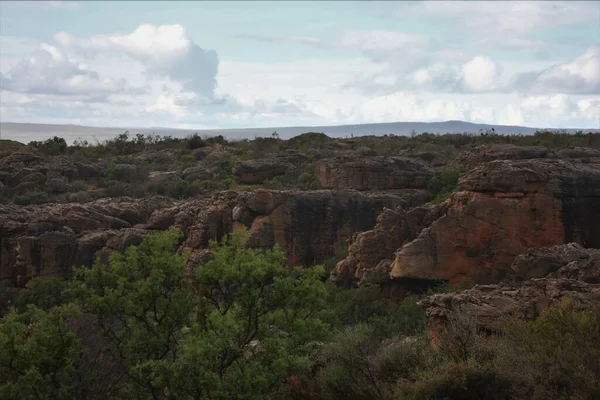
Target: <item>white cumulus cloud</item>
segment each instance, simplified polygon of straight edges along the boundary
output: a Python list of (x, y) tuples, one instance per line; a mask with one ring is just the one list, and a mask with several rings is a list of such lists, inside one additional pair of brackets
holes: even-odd
[(216, 51), (203, 49), (189, 37), (183, 26), (179, 25), (166, 25), (158, 26), (150, 24), (143, 24), (129, 34), (100, 35), (82, 39), (78, 39), (64, 32), (55, 35), (54, 39), (60, 46), (88, 57), (92, 57), (99, 52), (106, 52), (114, 54), (124, 54), (142, 63), (149, 74), (168, 78), (182, 85), (183, 89), (207, 100), (213, 100), (216, 84), (216, 76), (218, 71), (219, 61)]

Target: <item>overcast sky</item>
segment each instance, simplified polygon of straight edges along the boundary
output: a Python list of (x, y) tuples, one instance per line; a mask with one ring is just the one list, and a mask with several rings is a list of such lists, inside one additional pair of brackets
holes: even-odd
[(102, 126), (155, 126), (198, 129), (414, 121), (460, 120), (498, 124), (584, 128), (600, 128), (600, 1), (376, 2), (310, 1), (128, 2), (0, 1), (0, 119), (5, 122), (68, 123)]

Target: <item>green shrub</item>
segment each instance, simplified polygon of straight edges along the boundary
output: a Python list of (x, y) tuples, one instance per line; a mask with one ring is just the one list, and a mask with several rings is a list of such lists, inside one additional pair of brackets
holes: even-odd
[(208, 145), (207, 141), (205, 140), (196, 133), (195, 134), (187, 138), (187, 149), (192, 150), (204, 147)]
[(44, 310), (49, 310), (54, 307), (67, 303), (69, 298), (65, 291), (68, 286), (68, 282), (57, 278), (34, 278), (27, 283), (27, 288), (20, 291), (15, 300), (15, 307), (21, 311), (25, 311), (27, 307), (32, 305)]
[(441, 203), (452, 195), (456, 191), (459, 178), (464, 169), (463, 167), (449, 167), (435, 174), (431, 179), (428, 185), (428, 190), (430, 190), (434, 196), (433, 203)]
[(55, 136), (43, 142), (35, 141), (30, 142), (28, 145), (38, 150), (42, 154), (54, 156), (59, 155), (65, 153), (68, 147), (66, 141), (62, 138)]
[(130, 183), (134, 181), (138, 178), (138, 171), (136, 166), (127, 164), (119, 164), (111, 166), (107, 169), (106, 173), (106, 177), (108, 180), (126, 182)]
[[(179, 180), (175, 181), (168, 181), (153, 183), (148, 186), (148, 191), (160, 195), (168, 196), (177, 199), (182, 199), (194, 197), (207, 190), (205, 182), (200, 183), (196, 182), (191, 183), (183, 180)], [(210, 185), (211, 181), (206, 181)]]
[(263, 185), (266, 188), (275, 190), (279, 190), (284, 188), (284, 186), (282, 182), (281, 181), (280, 177), (276, 176), (271, 179), (264, 182)]
[(111, 197), (132, 196), (132, 187), (129, 183), (114, 180), (105, 181), (105, 191), (107, 196)]
[(40, 172), (36, 172), (29, 174), (22, 178), (22, 182), (31, 182), (35, 183), (39, 185), (43, 185), (46, 180), (46, 179), (45, 175)]
[(296, 186), (304, 190), (312, 190), (320, 188), (320, 184), (314, 173), (304, 172), (297, 178), (296, 182)]
[(71, 190), (75, 192), (84, 191), (88, 189), (88, 185), (85, 181), (81, 180), (76, 180), (72, 182), (71, 183)]
[(447, 363), (434, 366), (430, 369), (424, 369), (414, 381), (405, 380), (398, 385), (397, 398), (404, 400), (473, 400), (477, 399), (496, 400), (504, 400), (527, 399), (523, 396), (528, 392), (521, 382), (504, 377), (493, 371), (480, 366), (468, 363)]
[(43, 399), (64, 400), (80, 398), (83, 388), (78, 369), (84, 353), (79, 338), (71, 330), (66, 321), (68, 317), (72, 318), (78, 316), (78, 310), (74, 307), (57, 307), (48, 312), (32, 306), (24, 313), (10, 312), (0, 320), (0, 381), (0, 398), (7, 400), (34, 399)]
[(527, 380), (531, 387), (535, 388), (532, 398), (537, 399), (552, 398), (559, 399), (564, 398), (593, 399), (600, 395), (600, 303), (596, 302), (585, 309), (578, 309), (569, 298), (561, 303), (545, 311), (539, 318), (532, 322), (525, 322), (516, 320), (506, 321), (507, 328), (494, 363), (496, 368), (504, 374)]
[(369, 325), (359, 324), (345, 329), (337, 335), (335, 341), (325, 346), (321, 353), (319, 361), (324, 366), (319, 370), (317, 378), (325, 398), (356, 400), (369, 400), (373, 399), (386, 400), (395, 398), (396, 384), (399, 380), (411, 378), (417, 368), (434, 366), (435, 354), (425, 339), (408, 339), (396, 338), (385, 341), (378, 341), (375, 329)]
[(372, 326), (376, 335), (380, 339), (401, 335), (413, 335), (423, 333), (426, 320), (424, 311), (416, 303), (418, 298), (409, 296), (399, 303), (389, 300), (378, 286), (373, 285), (349, 289), (330, 287), (332, 293), (328, 315), (324, 318), (334, 326), (341, 329), (346, 326), (352, 326), (362, 323)]
[(48, 193), (41, 191), (31, 191), (14, 197), (13, 202), (18, 205), (44, 204), (50, 201), (50, 197)]
[(472, 360), (480, 361), (487, 355), (482, 343), (483, 339), (479, 332), (477, 320), (468, 310), (459, 307), (449, 312), (447, 323), (445, 327), (439, 334), (439, 349), (441, 354), (447, 359), (456, 362), (466, 362)]
[(184, 163), (190, 163), (194, 161), (194, 156), (191, 154), (184, 154), (179, 157), (180, 161)]

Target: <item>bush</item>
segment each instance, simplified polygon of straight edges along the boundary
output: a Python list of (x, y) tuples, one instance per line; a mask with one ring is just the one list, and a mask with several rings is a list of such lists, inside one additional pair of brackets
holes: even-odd
[(493, 371), (468, 363), (446, 363), (428, 370), (423, 370), (415, 381), (405, 381), (399, 384), (397, 398), (405, 400), (473, 400), (477, 399), (496, 400), (507, 400), (524, 399), (520, 383), (506, 378)]
[(482, 354), (482, 338), (479, 334), (478, 330), (477, 319), (466, 310), (459, 307), (451, 312), (448, 316), (448, 321), (445, 329), (440, 332), (439, 337), (439, 347), (442, 354), (451, 361), (464, 362), (477, 358)]
[(410, 335), (421, 334), (425, 328), (425, 313), (416, 303), (418, 298), (412, 297), (407, 297), (399, 304), (388, 300), (379, 286), (369, 286), (350, 289), (331, 287), (331, 299), (327, 317), (323, 317), (340, 330), (344, 327), (357, 325), (363, 323), (367, 324), (373, 327), (377, 339), (383, 339), (400, 335)]
[(132, 196), (132, 188), (130, 184), (123, 182), (113, 180), (105, 181), (105, 186), (106, 186), (105, 190), (107, 196), (111, 197)]
[(304, 190), (312, 190), (320, 188), (320, 184), (314, 173), (304, 172), (297, 178), (296, 182), (296, 186)]
[(43, 185), (46, 180), (46, 176), (40, 172), (35, 172), (30, 174), (29, 174), (22, 178), (22, 182), (31, 182), (35, 183), (39, 185)]
[(175, 181), (168, 181), (149, 184), (148, 191), (159, 195), (168, 196), (177, 199), (184, 199), (194, 197), (207, 190), (206, 182), (211, 183), (209, 180), (201, 183), (195, 182), (189, 182), (181, 180)]
[(434, 355), (426, 340), (411, 340), (399, 338), (382, 342), (377, 340), (374, 328), (365, 324), (360, 324), (345, 329), (337, 336), (335, 341), (327, 345), (323, 350), (319, 361), (324, 366), (318, 373), (318, 382), (326, 398), (356, 400), (363, 399), (367, 400), (374, 399), (385, 400), (395, 398), (395, 387), (398, 380), (412, 378), (415, 368), (433, 364)]
[(434, 196), (433, 203), (440, 203), (444, 201), (452, 195), (456, 190), (460, 174), (465, 171), (463, 167), (450, 167), (438, 172), (433, 176), (428, 185), (428, 190), (430, 190)]
[(107, 169), (106, 173), (106, 177), (108, 180), (126, 182), (130, 183), (135, 181), (138, 176), (138, 170), (136, 166), (127, 164), (119, 164), (111, 166)]
[(62, 138), (55, 136), (43, 142), (35, 141), (30, 142), (29, 146), (33, 147), (43, 154), (48, 155), (54, 156), (59, 155), (65, 153), (68, 147), (66, 141)]
[(21, 311), (24, 312), (28, 306), (32, 305), (43, 310), (49, 310), (56, 306), (67, 303), (68, 297), (64, 291), (68, 286), (67, 282), (61, 279), (51, 278), (34, 278), (29, 281), (26, 289), (22, 289), (18, 294), (15, 300), (15, 307)]
[(595, 304), (586, 309), (577, 309), (572, 300), (568, 299), (545, 311), (539, 318), (532, 322), (526, 322), (514, 320), (506, 322), (507, 329), (494, 362), (497, 369), (507, 375), (526, 380), (534, 390), (533, 399), (552, 398), (556, 399), (569, 398), (597, 398), (600, 394), (600, 303)]
[(204, 147), (208, 145), (207, 141), (206, 141), (196, 133), (195, 134), (187, 138), (187, 149), (192, 150)]
[(41, 191), (32, 191), (24, 194), (15, 196), (13, 202), (18, 205), (23, 205), (42, 204), (46, 203), (50, 201), (50, 197), (48, 193)]

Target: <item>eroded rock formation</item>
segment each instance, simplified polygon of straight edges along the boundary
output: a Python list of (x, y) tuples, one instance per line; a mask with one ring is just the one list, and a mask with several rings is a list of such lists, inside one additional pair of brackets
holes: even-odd
[(391, 278), (442, 279), (452, 284), (496, 283), (512, 273), (510, 267), (516, 256), (536, 248), (574, 242), (586, 247), (600, 247), (600, 161), (537, 159), (539, 160), (493, 161), (476, 167), (463, 176), (459, 183), (459, 191), (449, 200), (445, 214), (421, 232), (417, 238), (397, 251), (391, 270)]
[(316, 165), (316, 173), (321, 186), (326, 188), (341, 189), (372, 190), (401, 189), (411, 188), (418, 189), (426, 187), (433, 173), (429, 166), (424, 162), (415, 158), (399, 157), (364, 156), (359, 157), (355, 156), (340, 157), (321, 160)]
[(112, 251), (123, 251), (128, 245), (137, 244), (149, 233), (175, 226), (179, 227), (185, 235), (181, 248), (192, 250), (191, 264), (207, 259), (206, 249), (211, 239), (219, 239), (239, 226), (246, 226), (250, 230), (249, 245), (259, 248), (267, 248), (277, 243), (288, 255), (289, 265), (310, 265), (321, 262), (344, 244), (356, 232), (372, 228), (381, 210), (385, 208), (412, 207), (422, 204), (431, 197), (426, 191), (414, 190), (397, 191), (392, 193), (362, 193), (355, 191), (278, 191), (258, 190), (254, 192), (221, 192), (202, 200), (178, 202), (164, 197), (147, 198), (140, 201), (127, 198), (105, 199), (86, 204), (57, 204), (21, 207), (0, 204), (0, 236), (1, 242), (0, 279), (8, 279), (20, 285), (31, 277), (51, 275), (68, 276), (73, 265), (90, 265), (95, 256), (105, 259)]
[(536, 319), (545, 309), (568, 297), (577, 306), (583, 306), (595, 301), (600, 301), (600, 249), (586, 249), (574, 243), (568, 244), (547, 247), (531, 251), (516, 258), (513, 267), (527, 277), (532, 274), (539, 277), (517, 283), (486, 285), (477, 285), (470, 289), (458, 292), (438, 294), (426, 298), (419, 303), (425, 310), (428, 317), (430, 331), (434, 336), (447, 323), (449, 314), (456, 311), (467, 312), (476, 318), (479, 325), (483, 330), (494, 331), (501, 331), (506, 318), (513, 317), (529, 320)]

